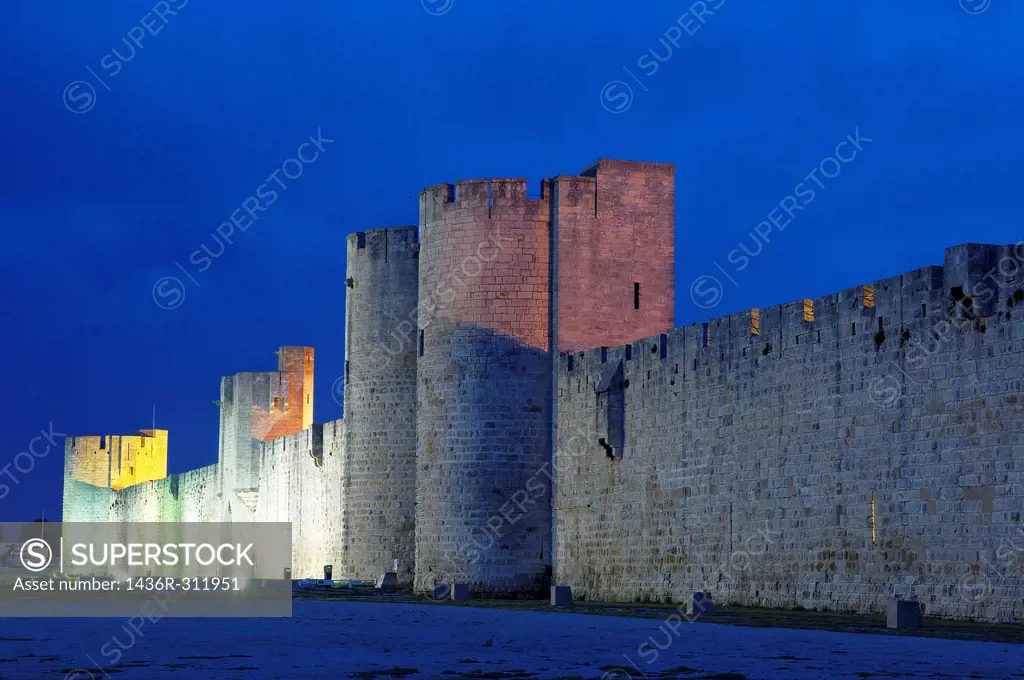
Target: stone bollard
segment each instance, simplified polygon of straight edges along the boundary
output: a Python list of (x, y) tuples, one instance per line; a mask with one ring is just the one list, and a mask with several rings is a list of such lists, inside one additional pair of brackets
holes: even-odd
[(442, 582), (434, 584), (433, 600), (447, 600), (451, 593), (451, 587), (448, 583)]
[(922, 617), (920, 603), (912, 600), (903, 600), (896, 598), (891, 598), (887, 604), (887, 627), (891, 629), (902, 630), (922, 627)]
[(469, 585), (464, 583), (456, 583), (451, 585), (451, 599), (454, 601), (466, 601), (471, 599), (469, 589)]
[(573, 600), (570, 586), (550, 586), (550, 605), (556, 607), (573, 606)]
[(710, 616), (714, 614), (714, 609), (713, 600), (710, 592), (706, 591), (694, 591), (687, 610), (688, 616)]

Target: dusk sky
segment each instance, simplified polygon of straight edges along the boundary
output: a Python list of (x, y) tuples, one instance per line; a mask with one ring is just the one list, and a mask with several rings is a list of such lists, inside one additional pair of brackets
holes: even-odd
[[(64, 434), (131, 434), (152, 424), (169, 431), (169, 472), (179, 472), (217, 462), (219, 377), (243, 371), (274, 371), (279, 345), (310, 345), (316, 348), (315, 421), (341, 417), (331, 386), (343, 372), (345, 239), (352, 231), (414, 223), (409, 198), (428, 185), (470, 178), (527, 177), (535, 194), (543, 177), (575, 173), (602, 157), (676, 164), (676, 325), (824, 294), (943, 261), (943, 249), (963, 242), (1014, 243), (1024, 237), (1019, 208), (1024, 124), (1024, 4), (1010, 0), (853, 0), (770, 2), (708, 0), (699, 19), (686, 2), (420, 0), (253, 2), (122, 0), (113, 4), (10, 0), (0, 27), (0, 89), (4, 94), (0, 218), (5, 241), (0, 257), (7, 281), (0, 341), (6, 363), (0, 427), (0, 521), (60, 517)], [(214, 258), (192, 257), (204, 247), (221, 251), (211, 234), (267, 183), (279, 196)], [(803, 184), (816, 193), (757, 246), (757, 227)], [(58, 444), (44, 457), (15, 459), (41, 431), (53, 431)], [(310, 137), (326, 139), (300, 152), (312, 163), (287, 162)], [(755, 255), (741, 270), (734, 253), (742, 243)]]

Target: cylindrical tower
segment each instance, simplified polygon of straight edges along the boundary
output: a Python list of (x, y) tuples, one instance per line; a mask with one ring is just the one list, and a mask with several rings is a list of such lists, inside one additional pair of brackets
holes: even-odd
[(527, 198), (525, 179), (471, 180), (428, 188), (420, 193), (421, 226), (418, 335), (416, 527), (416, 590), (423, 592), (443, 581), (467, 582), (473, 592), (484, 594), (539, 591), (547, 586), (550, 567), (550, 424), (551, 414), (549, 274), (550, 228), (549, 183), (545, 181), (540, 199)]
[(343, 485), (344, 507), (342, 521), (344, 568), (350, 577), (368, 579), (396, 569), (400, 584), (409, 585), (413, 580), (416, 453), (416, 333), (418, 258), (416, 227), (399, 227), (354, 233), (347, 240), (346, 318), (344, 406), (346, 440)]

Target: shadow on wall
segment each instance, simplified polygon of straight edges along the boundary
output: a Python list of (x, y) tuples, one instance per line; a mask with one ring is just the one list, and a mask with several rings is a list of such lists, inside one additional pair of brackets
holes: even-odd
[(432, 324), (418, 363), (418, 418), (416, 540), (416, 590), (432, 593), (435, 583), (450, 582), (468, 583), (476, 594), (542, 593), (549, 584), (551, 564), (551, 507), (550, 484), (551, 438), (551, 359), (549, 353), (470, 324)]

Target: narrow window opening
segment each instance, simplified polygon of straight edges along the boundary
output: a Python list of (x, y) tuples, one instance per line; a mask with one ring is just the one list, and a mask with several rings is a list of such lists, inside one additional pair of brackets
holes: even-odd
[(625, 348), (625, 357), (624, 355), (625, 360), (631, 360), (632, 358), (632, 346), (628, 344)]
[(693, 370), (697, 371), (697, 359), (694, 359), (693, 362)]
[[(424, 345), (425, 339), (423, 330), (420, 330), (418, 338), (418, 356), (424, 356)], [(571, 356), (570, 358), (570, 368), (571, 366)]]
[(856, 323), (852, 321), (851, 326), (851, 335), (856, 335)]
[(349, 382), (350, 374), (350, 361), (346, 359), (345, 364), (345, 383)]
[(927, 315), (927, 305), (924, 303), (922, 303), (921, 308), (922, 317), (926, 317)]
[(357, 249), (362, 249), (366, 247), (365, 234), (364, 232), (356, 232), (356, 245)]
[(707, 347), (711, 345), (710, 338), (710, 327), (708, 323), (704, 323), (702, 326), (702, 346)]
[(640, 307), (640, 286), (639, 282), (634, 282), (634, 309), (639, 311)]

